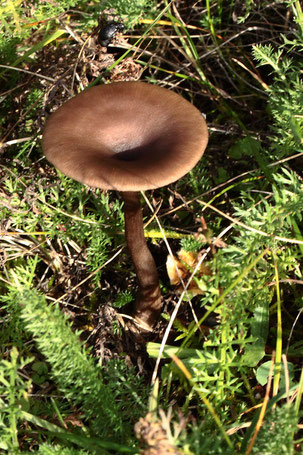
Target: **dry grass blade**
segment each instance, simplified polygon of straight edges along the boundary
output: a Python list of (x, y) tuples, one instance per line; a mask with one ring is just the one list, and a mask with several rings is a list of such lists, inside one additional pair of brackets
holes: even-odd
[(271, 385), (272, 381), (274, 366), (275, 353), (273, 351), (271, 362), (266, 391), (258, 421), (254, 432), (247, 449), (245, 453), (245, 455), (249, 455), (251, 453), (252, 449), (257, 437), (257, 435), (262, 425), (264, 418), (268, 402), (269, 402)]

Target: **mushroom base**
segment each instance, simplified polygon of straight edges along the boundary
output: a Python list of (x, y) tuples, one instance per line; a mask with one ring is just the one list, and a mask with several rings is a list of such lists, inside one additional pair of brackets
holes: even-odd
[(124, 202), (125, 228), (125, 234), (128, 248), (134, 264), (140, 288), (139, 294), (136, 300), (135, 311), (135, 317), (138, 321), (151, 328), (156, 321), (160, 313), (161, 307), (161, 294), (157, 269), (155, 262), (151, 253), (147, 246), (144, 234), (144, 230), (140, 197), (138, 192), (121, 192)]
[(148, 328), (152, 328), (160, 315), (162, 303), (161, 299), (161, 295), (159, 285), (158, 283), (157, 285), (152, 287), (148, 290), (148, 289), (141, 290), (138, 295), (136, 300), (134, 316), (137, 321)]

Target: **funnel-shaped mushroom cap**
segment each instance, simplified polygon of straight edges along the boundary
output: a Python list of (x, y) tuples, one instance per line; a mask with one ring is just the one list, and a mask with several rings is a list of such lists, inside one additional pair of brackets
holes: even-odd
[(141, 82), (120, 82), (112, 84), (97, 86), (84, 91), (67, 102), (48, 118), (43, 136), (42, 146), (47, 159), (66, 175), (89, 186), (124, 191), (135, 191), (151, 189), (163, 186), (177, 180), (191, 170), (201, 157), (207, 144), (208, 138), (207, 126), (200, 112), (181, 96), (167, 89)]

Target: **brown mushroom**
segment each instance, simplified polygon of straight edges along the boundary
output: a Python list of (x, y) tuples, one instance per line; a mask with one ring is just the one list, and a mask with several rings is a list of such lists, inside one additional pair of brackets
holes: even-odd
[(154, 260), (145, 242), (139, 191), (157, 188), (174, 182), (191, 170), (202, 156), (208, 141), (207, 126), (200, 112), (190, 103), (176, 93), (161, 87), (141, 82), (120, 82), (111, 84), (91, 87), (68, 101), (48, 118), (43, 135), (42, 145), (46, 158), (67, 176), (92, 187), (120, 191), (124, 200), (125, 230), (127, 244), (135, 266), (140, 288), (135, 308), (135, 317), (151, 328), (157, 318), (161, 308), (161, 298), (158, 275)]

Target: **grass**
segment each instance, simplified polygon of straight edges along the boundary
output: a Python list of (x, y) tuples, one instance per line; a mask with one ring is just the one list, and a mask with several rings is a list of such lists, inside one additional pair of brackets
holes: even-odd
[[(214, 454), (303, 454), (301, 429), (303, 376), (301, 367), (303, 351), (301, 322), (302, 304), (303, 205), (302, 166), (303, 121), (302, 108), (302, 9), (299, 1), (265, 2), (195, 2), (191, 8), (188, 3), (111, 1), (112, 10), (101, 9), (100, 3), (66, 0), (57, 4), (34, 1), (29, 8), (22, 2), (11, 0), (0, 5), (1, 155), (0, 182), (0, 322), (0, 448), (4, 453), (75, 454), (151, 453)], [(43, 157), (40, 142), (45, 119), (66, 100), (92, 84), (139, 79), (172, 89), (193, 103), (206, 117), (211, 138), (203, 158), (189, 174), (170, 186), (142, 194), (147, 238), (159, 270), (163, 299), (163, 312), (154, 333), (145, 336), (132, 333), (130, 310), (138, 286), (124, 242), (123, 204), (115, 194), (83, 186), (56, 171)], [(122, 20), (126, 28), (106, 54), (96, 42), (99, 15), (103, 21)], [(178, 256), (178, 263), (183, 279), (172, 285), (165, 267), (168, 254)]]

